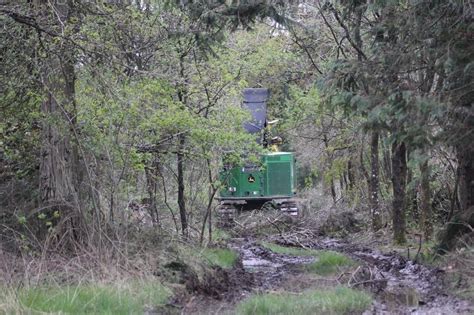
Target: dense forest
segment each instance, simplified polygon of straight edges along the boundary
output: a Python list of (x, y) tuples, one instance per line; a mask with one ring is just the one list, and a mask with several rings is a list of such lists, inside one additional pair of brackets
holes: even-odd
[[(398, 301), (395, 307), (420, 307), (420, 313), (468, 313), (474, 309), (468, 302), (474, 295), (473, 243), (474, 207), (474, 5), (468, 1), (316, 0), (174, 0), (40, 0), (4, 1), (0, 2), (0, 280), (0, 312), (93, 313), (236, 313), (240, 314), (335, 313), (390, 312), (379, 305), (389, 305), (379, 283), (395, 260), (438, 291), (416, 291), (416, 305)], [(293, 219), (267, 208), (243, 212), (231, 229), (219, 227), (217, 210), (224, 156), (239, 164), (267, 152), (243, 127), (250, 115), (241, 105), (243, 88), (269, 88), (268, 119), (278, 121), (269, 132), (282, 138), (281, 150), (296, 153), (298, 194), (304, 209)], [(294, 264), (311, 266), (331, 254), (333, 284), (322, 283), (320, 268), (303, 274), (307, 287), (289, 286), (288, 275), (277, 281), (274, 271), (248, 271), (245, 264), (249, 250), (279, 266), (274, 269), (290, 275)], [(283, 295), (297, 292), (298, 307), (277, 304), (272, 291), (281, 289)], [(381, 251), (370, 260), (362, 254), (362, 247)], [(346, 309), (316, 302), (334, 299), (341, 306), (349, 299)], [(75, 288), (80, 306), (68, 299), (70, 289)], [(449, 290), (449, 302), (434, 301)], [(97, 295), (111, 303), (101, 310)], [(288, 257), (298, 257), (302, 261), (289, 263)]]

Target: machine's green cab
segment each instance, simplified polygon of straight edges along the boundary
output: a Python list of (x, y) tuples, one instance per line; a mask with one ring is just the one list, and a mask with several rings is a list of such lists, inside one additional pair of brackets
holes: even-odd
[(296, 193), (296, 172), (295, 159), (293, 153), (289, 152), (274, 152), (261, 155), (261, 165), (247, 165), (225, 169), (220, 173), (220, 177), (223, 187), (220, 192), (220, 199), (268, 199), (288, 197), (293, 197)]

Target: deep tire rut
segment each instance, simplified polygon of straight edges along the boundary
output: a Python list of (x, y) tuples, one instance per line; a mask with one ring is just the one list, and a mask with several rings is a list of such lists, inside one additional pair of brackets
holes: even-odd
[[(442, 270), (428, 267), (413, 262), (394, 252), (390, 253), (382, 253), (375, 249), (349, 243), (338, 239), (324, 238), (314, 239), (310, 241), (295, 240), (275, 236), (270, 238), (272, 242), (285, 246), (302, 247), (318, 250), (330, 250), (340, 252), (358, 261), (360, 265), (346, 277), (345, 282), (340, 284), (370, 292), (375, 300), (365, 314), (474, 314), (474, 309), (472, 303), (447, 294), (443, 280), (444, 276)], [(239, 285), (232, 281), (232, 287), (218, 299), (204, 296), (191, 301), (181, 310), (181, 314), (233, 314), (237, 303), (253, 294), (281, 289), (282, 281), (304, 276), (304, 265), (313, 262), (316, 258), (309, 256), (295, 256), (275, 253), (261, 245), (257, 239), (251, 238), (236, 238), (229, 240), (227, 246), (239, 253), (239, 265), (231, 271), (233, 277), (241, 278), (245, 283)]]

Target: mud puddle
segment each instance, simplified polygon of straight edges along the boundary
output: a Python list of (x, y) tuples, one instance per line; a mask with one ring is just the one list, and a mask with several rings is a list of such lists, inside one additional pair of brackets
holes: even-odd
[[(375, 249), (349, 243), (336, 239), (313, 238), (309, 241), (304, 242), (300, 239), (293, 241), (288, 238), (274, 237), (267, 240), (281, 245), (310, 248), (320, 250), (331, 250), (341, 252), (359, 262), (360, 266), (347, 275), (338, 283), (355, 289), (370, 291), (374, 297), (374, 301), (370, 308), (364, 312), (365, 315), (372, 314), (474, 314), (474, 309), (471, 303), (449, 295), (443, 289), (443, 275), (441, 270), (423, 266), (407, 259), (394, 252), (386, 254)], [(242, 300), (259, 292), (280, 291), (285, 289), (285, 283), (292, 280), (298, 282), (306, 282), (307, 287), (313, 287), (318, 284), (313, 282), (301, 267), (314, 261), (315, 257), (307, 256), (294, 256), (283, 254), (277, 254), (262, 246), (257, 239), (247, 238), (235, 238), (228, 241), (227, 246), (239, 253), (239, 264), (233, 271), (247, 283), (243, 286), (232, 284), (228, 291), (233, 292), (218, 299), (204, 296), (194, 297), (181, 310), (181, 314), (234, 314), (236, 304)]]
[(264, 290), (274, 288), (288, 273), (297, 273), (297, 267), (314, 262), (314, 257), (296, 256), (275, 253), (267, 249), (254, 240), (250, 239), (234, 239), (229, 242), (228, 247), (239, 253), (242, 266), (246, 272), (250, 273), (253, 275), (255, 283), (255, 289), (260, 290)]
[(260, 292), (265, 292), (279, 289), (282, 282), (292, 275), (301, 274), (299, 267), (314, 261), (314, 257), (302, 257), (275, 253), (262, 246), (256, 239), (244, 238), (233, 238), (227, 243), (227, 247), (235, 251), (239, 254), (239, 260), (235, 268), (229, 272), (231, 278), (240, 278), (244, 283), (236, 283), (235, 280), (229, 281), (227, 291), (218, 298), (204, 295), (193, 296), (185, 302), (181, 304), (179, 312), (175, 309), (167, 313), (172, 314), (235, 314), (235, 308), (237, 303), (244, 299)]
[(363, 314), (474, 314), (474, 309), (472, 303), (447, 294), (444, 289), (443, 280), (443, 271), (436, 268), (430, 268), (407, 259), (395, 252), (383, 253), (375, 249), (342, 241), (337, 239), (324, 238), (305, 242), (297, 241), (297, 242), (286, 239), (273, 240), (282, 245), (304, 247), (323, 250), (334, 250), (345, 254), (360, 262), (361, 266), (354, 271), (347, 284), (351, 287), (368, 290), (372, 293), (375, 299), (372, 307)]

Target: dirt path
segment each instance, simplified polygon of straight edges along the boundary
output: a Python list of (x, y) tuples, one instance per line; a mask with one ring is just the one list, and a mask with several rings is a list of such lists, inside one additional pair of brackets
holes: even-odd
[(229, 287), (218, 299), (204, 296), (192, 296), (181, 310), (181, 314), (233, 314), (237, 303), (243, 299), (259, 292), (293, 290), (303, 290), (309, 287), (343, 285), (371, 292), (374, 297), (374, 301), (370, 308), (363, 314), (474, 314), (474, 309), (470, 303), (451, 296), (445, 292), (443, 284), (443, 272), (438, 269), (431, 269), (408, 260), (396, 253), (384, 254), (375, 249), (349, 243), (340, 240), (327, 238), (304, 240), (297, 238), (274, 236), (267, 239), (280, 245), (293, 246), (337, 251), (345, 254), (358, 262), (359, 266), (349, 273), (339, 275), (329, 278), (311, 278), (301, 267), (314, 261), (315, 257), (295, 256), (275, 253), (264, 247), (254, 238), (236, 238), (229, 240), (227, 246), (240, 254), (239, 265), (230, 272)]

